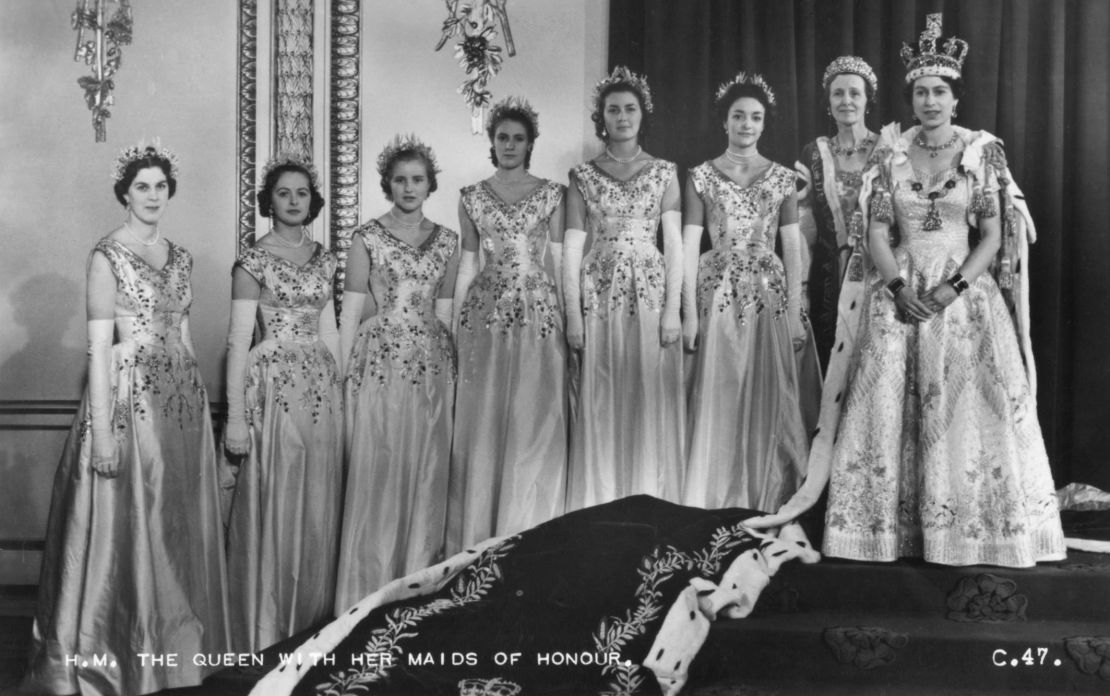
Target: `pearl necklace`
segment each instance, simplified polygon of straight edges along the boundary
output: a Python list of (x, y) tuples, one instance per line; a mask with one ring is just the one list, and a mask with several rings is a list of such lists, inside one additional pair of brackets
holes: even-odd
[(739, 165), (749, 165), (759, 157), (758, 151), (751, 155), (743, 155), (733, 152), (727, 147), (724, 153), (726, 158), (733, 163)]
[(632, 162), (638, 158), (643, 152), (642, 147), (638, 145), (635, 154), (627, 158), (620, 158), (613, 154), (609, 147), (605, 147), (605, 152), (611, 159), (620, 164), (627, 164)]
[(308, 236), (304, 227), (302, 227), (299, 240), (295, 243), (289, 242), (282, 237), (271, 227), (270, 230), (271, 241), (276, 245), (288, 248), (298, 248), (303, 246), (308, 240)]
[(418, 221), (414, 222), (410, 222), (400, 219), (394, 212), (392, 208), (391, 208), (388, 213), (393, 220), (396, 226), (402, 229), (413, 230), (420, 228), (425, 218), (422, 212)]
[(935, 158), (942, 151), (954, 146), (958, 141), (958, 134), (953, 132), (952, 137), (946, 142), (940, 145), (930, 145), (925, 139), (922, 131), (918, 131), (918, 133), (914, 136), (913, 143), (922, 149), (928, 151), (931, 158)]
[(123, 223), (124, 228), (127, 233), (135, 242), (148, 247), (156, 245), (160, 240), (160, 231), (157, 225), (154, 226), (155, 231), (153, 236), (150, 241), (146, 241), (134, 233), (132, 230), (128, 219)]

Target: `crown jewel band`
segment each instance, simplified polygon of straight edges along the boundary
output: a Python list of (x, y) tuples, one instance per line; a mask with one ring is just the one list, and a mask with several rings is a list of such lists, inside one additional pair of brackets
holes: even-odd
[(907, 68), (905, 80), (908, 84), (921, 77), (930, 76), (937, 76), (960, 80), (962, 67), (968, 51), (968, 45), (966, 41), (952, 36), (943, 42), (943, 51), (937, 51), (937, 43), (941, 36), (943, 13), (926, 15), (926, 28), (920, 35), (917, 52), (908, 44), (904, 42), (901, 51), (902, 59)]

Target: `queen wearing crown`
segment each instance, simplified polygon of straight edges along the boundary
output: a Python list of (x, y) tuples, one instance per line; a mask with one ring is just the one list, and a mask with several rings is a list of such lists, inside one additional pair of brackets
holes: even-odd
[(129, 148), (120, 155), (113, 172), (115, 197), (126, 211), (125, 221), (95, 244), (87, 265), (88, 385), (56, 472), (25, 691), (58, 694), (145, 694), (199, 684), (215, 668), (199, 666), (189, 658), (175, 666), (140, 659), (139, 654), (212, 655), (228, 651), (227, 596), (216, 455), (208, 400), (189, 331), (191, 253), (163, 236), (159, 226), (179, 181), (176, 155), (156, 143)]
[[(558, 288), (559, 275), (544, 267), (548, 253), (561, 266), (565, 186), (532, 175), (528, 170), (539, 130), (538, 115), (525, 98), (509, 97), (494, 105), (487, 122), (491, 160), (496, 168), (492, 176), (462, 189), (459, 206), (462, 254), (455, 292), (455, 311), (459, 318), (457, 333), (458, 371), (457, 402), (469, 406), (457, 414), (452, 449), (451, 495), (449, 505), (448, 552), (458, 551), (490, 537), (516, 533), (562, 514), (565, 503), (568, 420), (566, 347)], [(480, 274), (476, 271), (479, 249), (486, 259)]]
[[(242, 253), (234, 265), (227, 365), (228, 415), (224, 446), (239, 466), (228, 531), (228, 564), (232, 639), (235, 651), (259, 651), (331, 615), (334, 594), (343, 476), (343, 402), (338, 333), (331, 292), (337, 258), (309, 236), (308, 228), (324, 205), (315, 168), (297, 157), (279, 154), (264, 167), (257, 198), (260, 214), (273, 220), (270, 231)], [(256, 320), (261, 330), (259, 342), (251, 349)]]
[(391, 207), (383, 214), (355, 230), (347, 262), (339, 331), (345, 365), (346, 447), (348, 465), (335, 606), (338, 615), (367, 594), (394, 579), (429, 565), (443, 552), (456, 377), (454, 349), (449, 329), (452, 316), (452, 294), (458, 262), (456, 233), (424, 217), (422, 204), (437, 188), (438, 168), (433, 150), (415, 137), (398, 135), (383, 150), (376, 161), (381, 188)]
[[(895, 123), (882, 129), (882, 161), (863, 178), (863, 200), (869, 215), (869, 255), (855, 254), (850, 261), (840, 301), (840, 321), (806, 485), (777, 515), (754, 524), (790, 518), (814, 502), (830, 470), (824, 553), (859, 560), (888, 561), (912, 556), (942, 564), (1022, 567), (1065, 557), (1063, 533), (1035, 401), (1036, 376), (1028, 336), (1028, 243), (1033, 240), (1033, 225), (996, 136), (952, 124), (963, 92), (962, 72), (968, 44), (954, 37), (941, 42), (941, 15), (929, 15), (917, 51), (904, 45), (905, 95), (920, 125), (903, 132)], [(896, 227), (898, 244), (889, 241)]]
[[(774, 511), (794, 493), (804, 476), (808, 451), (808, 431), (802, 411), (803, 395), (796, 354), (804, 355), (812, 344), (802, 318), (802, 242), (797, 221), (797, 201), (794, 171), (761, 156), (757, 146), (775, 106), (775, 94), (761, 76), (742, 72), (717, 90), (716, 114), (727, 135), (727, 147), (721, 155), (690, 170), (684, 204), (684, 336), (695, 361), (688, 408), (689, 461), (684, 494), (686, 504), (709, 508), (742, 507)], [(805, 400), (816, 404), (820, 389), (815, 378), (805, 384)], [(698, 259), (703, 228), (708, 227), (712, 249)], [(774, 253), (777, 240), (781, 240), (783, 259)], [(817, 372), (815, 355), (808, 353), (814, 376)]]
[[(651, 92), (645, 79), (620, 66), (597, 85), (593, 94), (595, 133), (605, 142), (604, 154), (571, 169), (564, 254), (567, 336), (570, 347), (580, 351), (581, 375), (577, 410), (572, 430), (567, 507), (575, 509), (641, 493), (679, 502), (685, 467), (685, 416), (679, 308), (682, 277), (680, 193), (675, 164), (647, 155), (640, 143), (652, 110)], [(656, 247), (656, 234), (662, 225), (663, 254)], [(590, 241), (590, 252), (583, 258), (585, 242)]]

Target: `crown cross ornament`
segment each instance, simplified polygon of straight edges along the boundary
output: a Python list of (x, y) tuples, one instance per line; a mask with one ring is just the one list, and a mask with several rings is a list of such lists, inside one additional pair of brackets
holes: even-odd
[(960, 80), (962, 74), (962, 67), (969, 48), (967, 42), (954, 36), (943, 41), (943, 51), (937, 51), (937, 45), (941, 35), (943, 17), (942, 13), (926, 15), (926, 29), (920, 34), (917, 53), (909, 44), (904, 42), (901, 51), (901, 57), (907, 68), (905, 80), (908, 84), (921, 77), (928, 76), (937, 76)]

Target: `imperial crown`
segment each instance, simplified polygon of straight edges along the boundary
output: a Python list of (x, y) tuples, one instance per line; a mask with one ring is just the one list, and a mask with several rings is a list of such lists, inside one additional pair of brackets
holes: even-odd
[(904, 42), (901, 51), (902, 59), (907, 68), (906, 83), (912, 83), (915, 79), (925, 76), (938, 76), (956, 79), (961, 78), (961, 70), (968, 51), (967, 41), (954, 37), (947, 38), (943, 44), (943, 52), (937, 50), (937, 43), (941, 36), (942, 13), (926, 15), (926, 28), (920, 35), (918, 51), (915, 56), (914, 48)]

